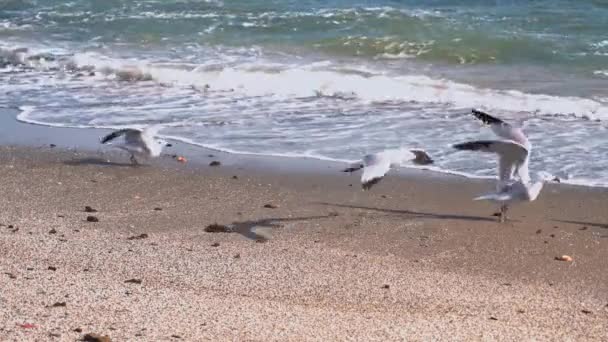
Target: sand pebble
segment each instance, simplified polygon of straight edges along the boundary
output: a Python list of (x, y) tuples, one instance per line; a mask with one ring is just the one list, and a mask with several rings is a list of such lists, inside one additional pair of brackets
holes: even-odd
[(274, 209), (278, 208), (278, 206), (273, 204), (266, 204), (262, 207), (267, 208)]
[(143, 280), (134, 278), (132, 279), (126, 280), (125, 283), (141, 284)]
[(67, 303), (65, 302), (57, 302), (53, 304), (52, 307), (66, 307), (67, 305)]
[(56, 271), (57, 269), (57, 268), (53, 266), (50, 266), (46, 269), (52, 271)]
[(572, 262), (573, 260), (574, 259), (570, 256), (567, 255), (563, 255), (559, 257), (555, 257), (555, 260), (561, 261)]
[(221, 162), (217, 161), (214, 161), (210, 162), (209, 166), (213, 167), (220, 166), (221, 164)]
[(213, 247), (219, 247), (220, 245), (220, 244), (216, 242), (210, 245)]
[(54, 228), (52, 229), (47, 233), (52, 234), (56, 234), (57, 232)]
[(160, 207), (155, 207), (154, 210), (157, 211), (162, 211), (162, 208)]
[(93, 216), (87, 216), (86, 221), (89, 222), (99, 222), (99, 219), (97, 217)]
[(142, 233), (142, 234), (135, 236), (128, 237), (127, 240), (134, 240), (145, 239), (149, 237), (148, 234)]
[(85, 207), (84, 211), (88, 213), (91, 213), (96, 212), (98, 211), (90, 206), (85, 206)]
[(89, 334), (84, 335), (81, 340), (87, 342), (111, 342), (111, 340), (109, 336), (105, 335), (104, 336), (97, 334), (93, 333), (89, 333)]
[(593, 313), (589, 310), (584, 309), (580, 311), (583, 313), (586, 314), (590, 314)]
[(228, 233), (233, 231), (227, 226), (215, 223), (214, 223), (205, 227), (204, 230), (205, 232), (214, 233), (224, 232)]
[(385, 284), (381, 287), (384, 289), (389, 289), (390, 287), (390, 285), (386, 284)]

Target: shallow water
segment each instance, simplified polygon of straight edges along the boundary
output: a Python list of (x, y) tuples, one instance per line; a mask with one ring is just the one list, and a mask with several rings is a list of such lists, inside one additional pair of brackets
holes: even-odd
[(605, 32), (608, 7), (599, 1), (495, 1), (490, 5), (480, 1), (236, 1), (165, 0), (153, 1), (33, 0), (0, 3), (0, 90), (0, 106), (21, 107), (20, 120), (40, 124), (82, 127), (126, 127), (162, 122), (167, 126), (161, 134), (208, 147), (238, 152), (354, 160), (366, 153), (402, 146), (423, 147), (437, 160), (436, 169), (476, 176), (494, 175), (494, 160), (487, 156), (452, 151), (448, 145), (468, 139), (491, 138), (492, 134), (469, 116), (470, 108), (480, 108), (524, 126), (533, 144), (532, 171), (546, 170), (574, 184), (608, 185), (608, 87), (608, 37)]

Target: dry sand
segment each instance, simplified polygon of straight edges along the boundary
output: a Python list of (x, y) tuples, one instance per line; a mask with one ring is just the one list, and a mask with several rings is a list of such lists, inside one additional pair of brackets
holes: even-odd
[[(501, 226), (491, 215), (495, 208), (487, 203), (473, 202), (469, 199), (493, 186), (487, 182), (466, 182), (446, 177), (389, 177), (368, 192), (361, 192), (357, 176), (337, 172), (315, 173), (263, 170), (223, 161), (222, 167), (182, 165), (167, 157), (153, 166), (135, 168), (103, 161), (109, 156), (44, 148), (0, 147), (0, 341), (73, 341), (90, 332), (108, 336), (114, 341), (287, 340), (379, 340), (555, 340), (608, 341), (608, 194), (607, 190), (550, 185), (536, 202), (511, 209), (512, 221)], [(208, 233), (203, 229), (212, 222), (230, 226), (234, 233)], [(556, 261), (555, 256), (572, 255), (574, 262)], [(125, 155), (111, 155), (112, 160), (127, 161)], [(100, 222), (86, 222), (89, 214), (98, 218)], [(99, 211), (94, 213), (83, 212), (86, 205)]]

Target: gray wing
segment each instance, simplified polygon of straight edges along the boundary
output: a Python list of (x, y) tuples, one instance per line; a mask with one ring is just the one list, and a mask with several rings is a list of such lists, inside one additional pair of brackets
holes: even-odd
[(489, 125), (494, 133), (498, 136), (505, 139), (512, 140), (528, 148), (529, 149), (530, 145), (529, 141), (521, 128), (515, 127), (508, 123), (503, 120), (481, 111), (474, 109), (473, 108), (472, 113), (474, 116), (485, 124)]
[(130, 136), (130, 139), (134, 139), (135, 135), (141, 135), (141, 131), (134, 129), (122, 129), (115, 131), (105, 136), (101, 139), (101, 143), (104, 144), (117, 138), (117, 137), (124, 136), (126, 141)]
[(500, 181), (505, 182), (513, 180), (514, 173), (524, 164), (527, 163), (528, 150), (525, 146), (513, 141), (482, 140), (480, 141), (474, 141), (453, 145), (453, 147), (459, 150), (467, 150), (493, 153), (497, 154), (499, 158), (498, 172)]

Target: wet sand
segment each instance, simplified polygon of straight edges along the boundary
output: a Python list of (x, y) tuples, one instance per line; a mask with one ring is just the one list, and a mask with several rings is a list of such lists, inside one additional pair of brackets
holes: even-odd
[[(358, 186), (358, 176), (337, 172), (342, 165), (315, 161), (235, 156), (176, 145), (150, 166), (131, 167), (125, 154), (89, 149), (77, 132), (72, 136), (82, 148), (75, 151), (65, 130), (42, 128), (47, 134), (37, 143), (19, 141), (14, 132), (2, 132), (0, 154), (0, 341), (56, 340), (74, 341), (89, 332), (109, 336), (113, 341), (286, 340), (608, 340), (608, 190), (549, 184), (536, 202), (512, 208), (512, 220), (501, 226), (491, 214), (496, 210), (491, 204), (470, 201), (472, 197), (494, 187), (491, 182), (416, 172), (392, 175), (366, 193)], [(207, 233), (204, 228), (215, 223), (228, 226), (230, 233)], [(172, 152), (187, 156), (190, 162), (181, 165), (171, 157)], [(564, 254), (572, 256), (573, 262), (554, 260)], [(223, 163), (218, 167), (207, 166), (213, 159)], [(88, 215), (96, 217), (99, 222), (87, 222)], [(87, 205), (98, 212), (84, 212)], [(95, 137), (104, 132), (87, 132)], [(59, 146), (48, 147), (55, 140)]]

